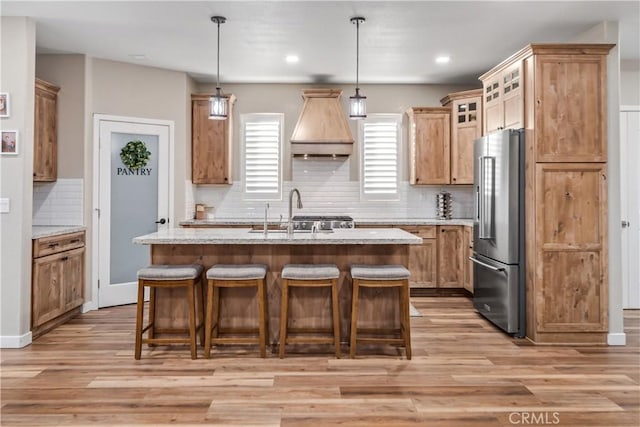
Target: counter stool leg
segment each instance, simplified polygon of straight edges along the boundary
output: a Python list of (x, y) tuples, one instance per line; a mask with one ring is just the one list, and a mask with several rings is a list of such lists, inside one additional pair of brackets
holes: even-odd
[(197, 359), (196, 332), (196, 314), (197, 308), (195, 298), (195, 281), (191, 281), (188, 286), (188, 290), (189, 316), (189, 333), (190, 337), (191, 359)]
[(144, 286), (142, 280), (138, 279), (138, 293), (137, 306), (136, 325), (135, 348), (134, 356), (137, 361), (141, 358), (142, 334), (144, 315)]
[(219, 336), (220, 326), (220, 287), (216, 285), (215, 280), (213, 280), (213, 292), (212, 290), (213, 298), (213, 313), (212, 334), (212, 338), (216, 338)]
[(287, 332), (287, 328), (288, 300), (288, 279), (282, 279), (282, 298), (281, 307), (280, 330), (280, 336), (279, 357), (283, 359), (285, 352), (286, 338)]
[(198, 288), (197, 289), (196, 300), (198, 311), (197, 319), (199, 319), (197, 328), (201, 347), (205, 345), (205, 323), (204, 300), (203, 290), (204, 284), (202, 278), (198, 278), (197, 284)]
[[(155, 338), (155, 323), (156, 301), (156, 288), (152, 286), (153, 287), (149, 287), (149, 306), (148, 315), (149, 321), (148, 338), (151, 339)], [(155, 344), (149, 343), (148, 346), (151, 347), (155, 347)], [(144, 300), (144, 293), (143, 298)]]
[(266, 321), (265, 304), (265, 288), (263, 279), (257, 279), (256, 282), (257, 290), (259, 326), (259, 334), (260, 354), (262, 358), (266, 358), (266, 349), (265, 326)]
[(400, 306), (404, 308), (403, 313), (403, 322), (402, 329), (405, 345), (406, 357), (409, 361), (412, 357), (411, 346), (410, 319), (410, 310), (409, 305), (410, 293), (409, 289), (408, 280), (407, 280), (401, 289), (402, 304)]
[(338, 279), (332, 279), (331, 293), (332, 295), (332, 312), (333, 318), (334, 340), (336, 358), (341, 358), (340, 339), (340, 331), (339, 314), (338, 291)]
[(357, 338), (356, 340), (357, 332), (358, 304), (359, 292), (359, 279), (353, 279), (352, 282), (353, 289), (352, 302), (351, 325), (350, 338), (350, 357), (355, 359), (356, 352)]
[(207, 284), (207, 300), (205, 316), (205, 331), (204, 352), (206, 358), (210, 358), (211, 340), (212, 327), (213, 309), (213, 281), (208, 279)]

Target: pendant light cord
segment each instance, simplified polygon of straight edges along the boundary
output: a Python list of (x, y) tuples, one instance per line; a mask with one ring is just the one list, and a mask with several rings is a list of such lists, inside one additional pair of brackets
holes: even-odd
[(217, 74), (216, 89), (219, 89), (219, 73), (220, 53), (220, 22), (221, 21), (217, 20)]
[(359, 88), (359, 30), (360, 20), (358, 19), (356, 20), (357, 36), (357, 49), (356, 70), (356, 90), (360, 89)]

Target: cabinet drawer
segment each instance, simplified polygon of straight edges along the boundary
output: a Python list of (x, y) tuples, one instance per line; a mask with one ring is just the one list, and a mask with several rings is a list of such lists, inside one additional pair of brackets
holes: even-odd
[(436, 226), (400, 226), (403, 230), (416, 235), (424, 239), (432, 239), (436, 238)]
[(33, 258), (37, 258), (76, 248), (79, 248), (85, 246), (85, 231), (73, 233), (42, 238), (34, 240), (33, 245)]

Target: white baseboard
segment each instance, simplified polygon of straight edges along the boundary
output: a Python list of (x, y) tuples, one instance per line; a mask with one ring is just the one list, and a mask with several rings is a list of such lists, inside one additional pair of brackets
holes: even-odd
[(607, 337), (607, 344), (611, 346), (625, 346), (626, 344), (626, 334), (624, 333), (609, 333)]
[(84, 303), (82, 306), (81, 312), (84, 313), (95, 310), (99, 309), (98, 308), (97, 302), (91, 301)]
[(29, 332), (23, 335), (19, 336), (0, 336), (0, 348), (22, 348), (27, 346), (32, 343), (32, 334), (30, 330)]

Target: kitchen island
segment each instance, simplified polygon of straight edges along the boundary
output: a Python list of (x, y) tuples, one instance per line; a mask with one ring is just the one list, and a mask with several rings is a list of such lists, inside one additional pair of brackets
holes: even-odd
[[(350, 330), (351, 300), (351, 285), (348, 275), (351, 264), (398, 264), (408, 267), (409, 255), (409, 245), (421, 244), (423, 239), (397, 228), (379, 228), (337, 229), (330, 232), (313, 233), (298, 231), (291, 235), (279, 230), (265, 232), (248, 228), (174, 228), (134, 238), (133, 243), (151, 245), (151, 264), (201, 264), (207, 269), (215, 264), (237, 264), (258, 263), (267, 265), (267, 296), (270, 343), (275, 344), (279, 338), (280, 303), (281, 299), (280, 273), (284, 264), (336, 264), (340, 270), (339, 287), (341, 342), (348, 342)], [(331, 323), (329, 289), (303, 289), (297, 289), (290, 297), (290, 318), (294, 320), (296, 327), (329, 327)], [(387, 328), (399, 322), (397, 290), (361, 292), (359, 316), (361, 326), (373, 328)], [(257, 309), (255, 289), (223, 289), (227, 293), (221, 300), (221, 328), (232, 327), (252, 327), (257, 324)], [(186, 327), (187, 317), (185, 298), (179, 293), (185, 291), (159, 289), (157, 293), (157, 306), (156, 319), (157, 327)], [(376, 300), (375, 308), (370, 302), (375, 296)]]

